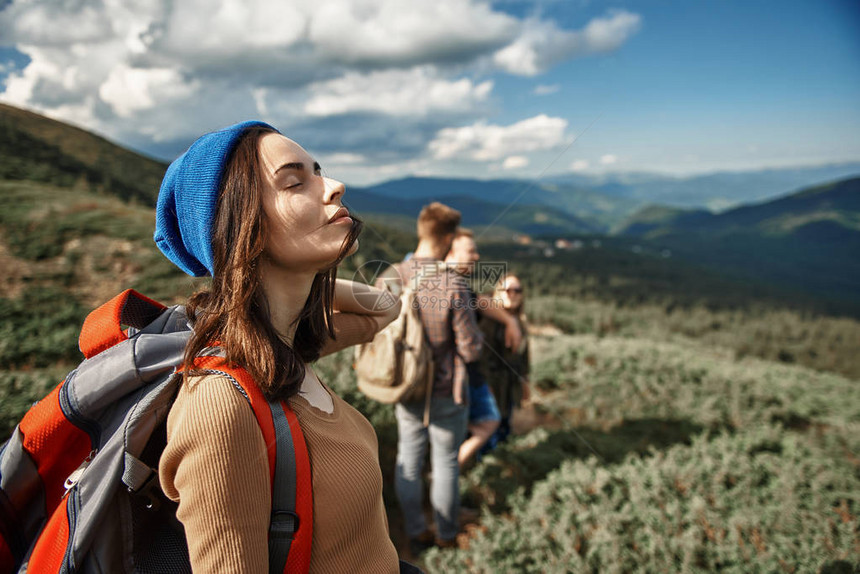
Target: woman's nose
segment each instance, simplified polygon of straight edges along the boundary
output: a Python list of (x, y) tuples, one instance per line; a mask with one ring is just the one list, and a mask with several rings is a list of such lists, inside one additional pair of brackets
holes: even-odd
[(325, 203), (331, 203), (338, 199), (342, 200), (342, 197), (345, 193), (345, 185), (340, 181), (326, 177), (324, 177), (325, 195), (324, 199)]

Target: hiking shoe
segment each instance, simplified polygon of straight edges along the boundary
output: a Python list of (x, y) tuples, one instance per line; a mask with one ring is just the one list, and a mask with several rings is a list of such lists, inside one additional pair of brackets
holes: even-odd
[(432, 532), (426, 529), (423, 533), (416, 537), (409, 539), (409, 548), (412, 555), (416, 557), (431, 547), (434, 546), (435, 542), (434, 536)]

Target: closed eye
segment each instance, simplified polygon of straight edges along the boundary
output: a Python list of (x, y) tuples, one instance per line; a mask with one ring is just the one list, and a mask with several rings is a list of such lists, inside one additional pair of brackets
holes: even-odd
[[(300, 187), (304, 182), (303, 178), (305, 173), (306, 165), (300, 162), (292, 162), (281, 165), (275, 172), (275, 176), (283, 170), (288, 170), (296, 172), (298, 181), (294, 180), (290, 183), (286, 184), (282, 189), (291, 189)], [(318, 177), (322, 175), (322, 170), (320, 164), (314, 161), (313, 168), (313, 175)]]

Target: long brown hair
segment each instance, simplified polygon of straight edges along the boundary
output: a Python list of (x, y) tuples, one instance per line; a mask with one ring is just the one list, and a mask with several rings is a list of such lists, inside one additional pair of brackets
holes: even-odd
[(204, 373), (193, 368), (193, 361), (208, 347), (218, 344), (229, 362), (243, 367), (250, 373), (269, 400), (283, 400), (297, 393), (305, 375), (305, 363), (316, 361), (326, 340), (333, 337), (332, 314), (337, 267), (360, 234), (363, 224), (355, 217), (336, 260), (314, 278), (308, 297), (300, 314), (292, 346), (281, 339), (271, 322), (267, 302), (263, 292), (259, 269), (267, 239), (268, 223), (262, 206), (263, 188), (258, 142), (265, 133), (277, 133), (267, 128), (253, 127), (243, 132), (232, 154), (222, 178), (212, 235), (213, 275), (210, 288), (195, 293), (187, 303), (187, 314), (195, 330), (185, 349), (184, 366), (187, 377)]

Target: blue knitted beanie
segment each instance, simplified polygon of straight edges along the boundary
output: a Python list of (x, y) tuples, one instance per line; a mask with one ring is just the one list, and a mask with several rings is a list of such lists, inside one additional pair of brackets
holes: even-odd
[(203, 136), (196, 140), (185, 153), (172, 162), (168, 168), (161, 185), (157, 202), (154, 239), (159, 249), (175, 264), (190, 276), (213, 275), (212, 230), (222, 176), (237, 140), (246, 128), (259, 126), (274, 129), (268, 124), (258, 121), (246, 121)]

